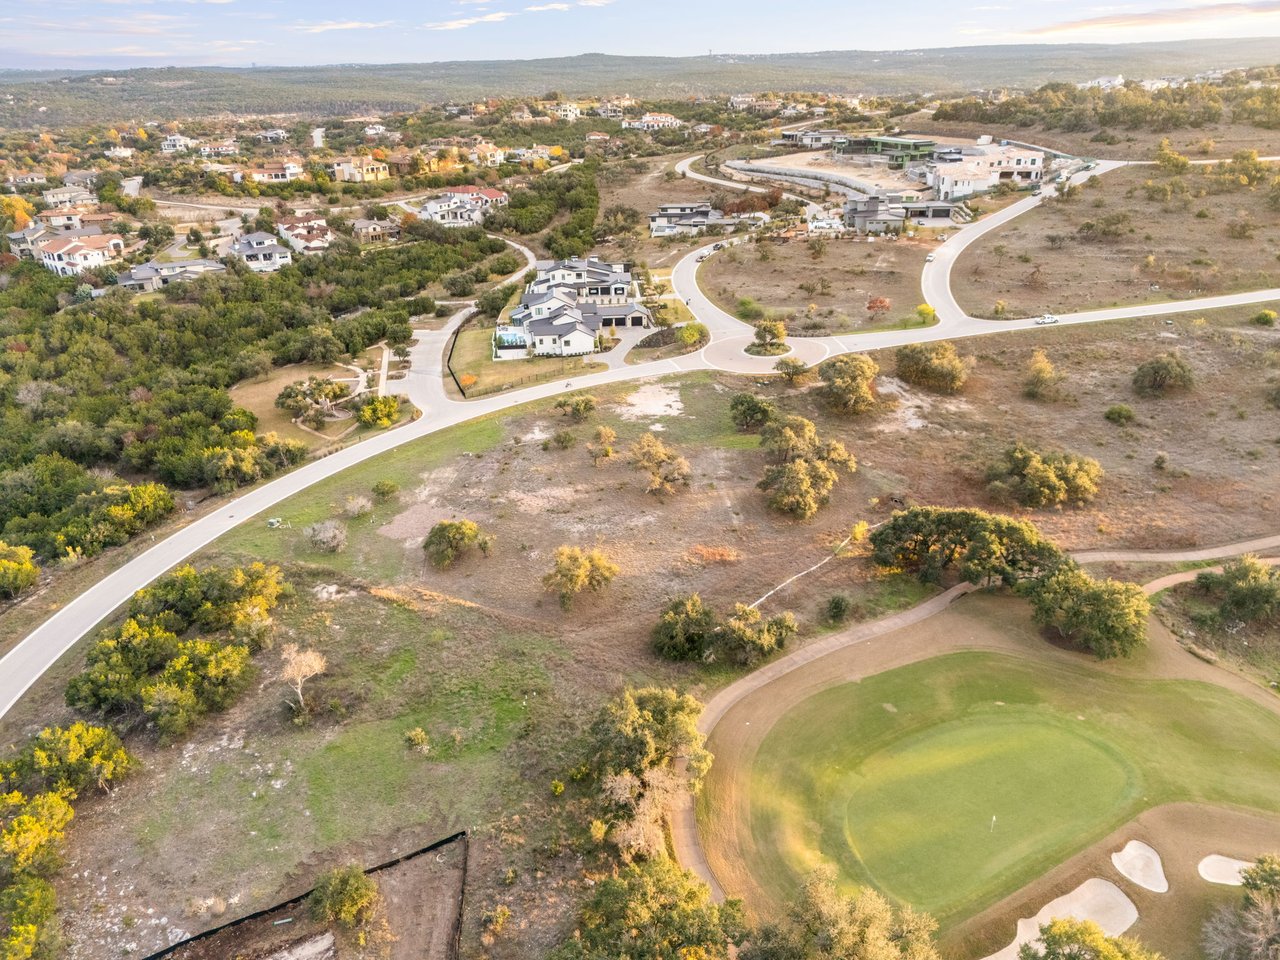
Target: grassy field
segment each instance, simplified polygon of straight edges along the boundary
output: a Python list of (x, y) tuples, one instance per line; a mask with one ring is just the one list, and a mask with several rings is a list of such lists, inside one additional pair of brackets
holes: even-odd
[(458, 332), (450, 363), (453, 373), (461, 380), (468, 376), (475, 376), (476, 384), (467, 387), (468, 396), (478, 396), (564, 377), (604, 369), (604, 364), (589, 362), (579, 357), (560, 358), (546, 357), (499, 361), (492, 360), (492, 345), (493, 327), (468, 327)]
[(752, 768), (751, 834), (762, 841), (749, 856), (755, 876), (782, 901), (817, 862), (834, 862), (849, 885), (872, 883), (896, 899), (933, 912), (946, 927), (1024, 885), (1146, 808), (1180, 800), (1274, 811), (1280, 810), (1280, 760), (1271, 746), (1280, 735), (1280, 719), (1235, 695), (1206, 684), (1182, 681), (1144, 681), (1108, 675), (1083, 664), (1071, 667), (988, 653), (961, 653), (929, 660), (819, 692), (788, 713), (765, 737)]
[(296, 427), (289, 412), (275, 406), (275, 399), (286, 385), (314, 376), (327, 377), (340, 380), (348, 380), (355, 377), (355, 372), (345, 367), (317, 364), (296, 364), (274, 369), (267, 377), (242, 382), (231, 388), (230, 394), (234, 402), (253, 413), (258, 419), (258, 433), (275, 432), (285, 438), (303, 441), (313, 450), (327, 444), (352, 425), (351, 420), (328, 423), (320, 435)]

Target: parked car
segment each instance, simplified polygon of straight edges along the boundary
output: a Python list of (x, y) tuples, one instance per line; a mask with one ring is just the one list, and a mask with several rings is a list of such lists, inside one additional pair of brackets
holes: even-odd
[(713, 245), (712, 250), (717, 251), (724, 249), (724, 244), (718, 242)]
[(1056, 324), (1060, 321), (1057, 316), (1050, 314), (1045, 314), (1035, 321), (1037, 325), (1045, 325)]

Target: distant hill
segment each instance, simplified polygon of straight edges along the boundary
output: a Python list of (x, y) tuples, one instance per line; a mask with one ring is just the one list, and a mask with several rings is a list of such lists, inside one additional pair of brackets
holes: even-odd
[(531, 96), (555, 89), (569, 96), (629, 92), (635, 96), (672, 98), (774, 89), (880, 94), (906, 94), (1035, 87), (1052, 80), (1079, 82), (1103, 75), (1149, 77), (1190, 74), (1205, 70), (1280, 63), (1280, 37), (1107, 45), (1090, 44), (983, 46), (891, 51), (836, 51), (792, 54), (691, 57), (625, 57), (596, 54), (528, 61), (477, 61), (412, 64), (234, 68), (152, 68), (115, 71), (0, 71), (0, 126), (13, 128), (96, 120), (157, 119), (221, 114), (331, 114), (410, 110), (427, 103), (492, 96)]

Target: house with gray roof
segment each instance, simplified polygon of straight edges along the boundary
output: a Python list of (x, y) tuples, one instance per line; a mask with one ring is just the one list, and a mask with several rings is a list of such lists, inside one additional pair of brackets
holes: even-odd
[(292, 263), (292, 254), (288, 247), (281, 245), (276, 237), (271, 234), (259, 231), (245, 235), (234, 241), (229, 248), (229, 254), (242, 260), (252, 272), (274, 272)]
[(133, 292), (145, 292), (157, 290), (172, 283), (190, 281), (204, 274), (225, 272), (226, 266), (217, 261), (208, 259), (194, 259), (182, 261), (162, 262), (153, 260), (118, 274), (117, 279), (118, 285)]

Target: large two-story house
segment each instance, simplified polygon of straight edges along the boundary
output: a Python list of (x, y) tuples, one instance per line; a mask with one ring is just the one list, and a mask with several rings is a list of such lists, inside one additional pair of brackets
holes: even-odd
[(237, 239), (230, 245), (229, 254), (242, 260), (252, 272), (274, 272), (292, 263), (292, 254), (288, 248), (281, 245), (277, 237), (260, 231), (247, 234)]

